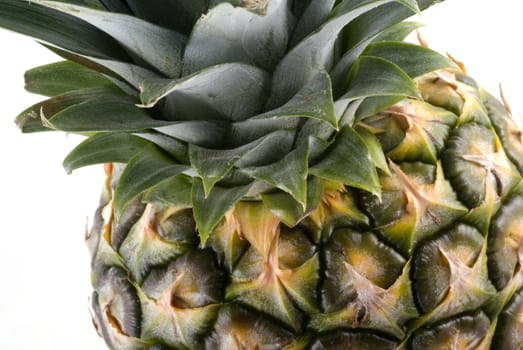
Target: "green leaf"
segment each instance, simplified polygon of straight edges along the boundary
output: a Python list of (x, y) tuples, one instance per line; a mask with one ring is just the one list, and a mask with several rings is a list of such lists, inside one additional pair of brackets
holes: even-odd
[[(344, 90), (348, 84), (351, 68), (358, 58), (364, 51), (370, 43), (374, 42), (391, 41), (401, 41), (414, 30), (415, 30), (421, 26), (418, 22), (401, 22), (393, 25), (380, 32), (381, 27), (377, 27), (376, 30), (379, 34), (373, 33), (369, 36), (363, 38), (358, 42), (350, 47), (338, 61), (330, 73), (333, 83), (333, 87), (336, 92), (339, 92)], [(373, 25), (381, 23), (383, 21), (374, 21)]]
[(137, 136), (151, 142), (166, 152), (174, 159), (179, 163), (184, 164), (189, 164), (188, 147), (186, 144), (173, 138), (159, 133), (154, 131), (149, 131), (145, 132), (133, 133)]
[(294, 134), (295, 133), (283, 130), (276, 130), (249, 143), (240, 147), (246, 151), (241, 154), (241, 157), (235, 165), (239, 168), (243, 168), (263, 165), (272, 163), (282, 158), (283, 155), (289, 153), (294, 141)]
[(89, 61), (110, 71), (112, 76), (118, 77), (122, 79), (128, 83), (137, 90), (139, 90), (146, 80), (157, 79), (161, 77), (160, 75), (150, 70), (137, 65), (118, 61), (94, 58), (94, 57), (83, 56), (84, 59)]
[(130, 57), (117, 42), (105, 33), (83, 21), (65, 14), (39, 5), (33, 0), (2, 0), (0, 3), (0, 27), (8, 29), (63, 48), (78, 53), (96, 57), (107, 58), (113, 58), (119, 60), (127, 61)]
[(379, 197), (380, 195), (380, 185), (375, 165), (367, 146), (358, 134), (349, 126), (345, 126), (336, 137), (333, 143), (326, 152), (323, 159), (310, 168), (310, 173), (319, 177), (329, 180), (341, 182), (347, 185), (367, 191), (372, 193)]
[(349, 49), (336, 64), (330, 73), (333, 88), (336, 97), (338, 97), (346, 92), (351, 76), (351, 71), (354, 65), (365, 49), (370, 43), (374, 41), (375, 37), (372, 36), (360, 42)]
[[(129, 84), (138, 92), (144, 80), (149, 80), (162, 78), (161, 75), (150, 70), (134, 64), (107, 59), (103, 59), (90, 56), (77, 54), (69, 51), (62, 50), (56, 47), (45, 45), (44, 46), (58, 55), (68, 60), (79, 64), (89, 69), (120, 80)], [(133, 91), (131, 94), (138, 94)]]
[(331, 12), (336, 1), (334, 0), (311, 0), (295, 27), (291, 42), (291, 47), (296, 45), (315, 30), (322, 24), (325, 22)]
[[(405, 6), (407, 2), (395, 1), (376, 8), (373, 10), (366, 13), (348, 25), (344, 30), (344, 47), (349, 48), (366, 39), (367, 38), (376, 36), (388, 28), (412, 16), (415, 9), (413, 3), (409, 6)], [(417, 0), (417, 6), (421, 11), (439, 0)]]
[(112, 82), (102, 75), (73, 62), (64, 61), (33, 68), (25, 73), (25, 89), (32, 93), (48, 96), (52, 96), (61, 95), (72, 91), (100, 87), (110, 87), (114, 86)]
[[(350, 11), (354, 10), (356, 7), (370, 3), (372, 3), (372, 0), (360, 0), (356, 1), (352, 0), (341, 0), (338, 4), (333, 11), (333, 16), (341, 16), (345, 14)], [(410, 14), (418, 13), (419, 9), (418, 4), (416, 0), (395, 0), (396, 3), (409, 10)]]
[(118, 220), (126, 205), (142, 193), (163, 181), (178, 174), (183, 172), (189, 168), (188, 166), (177, 164), (168, 156), (155, 146), (150, 145), (137, 155), (131, 159), (124, 170), (116, 187), (114, 198), (115, 211), (115, 215)]
[(42, 115), (49, 119), (64, 110), (70, 107), (87, 101), (103, 99), (112, 96), (116, 99), (126, 98), (115, 89), (103, 87), (102, 88), (86, 89), (73, 91), (62, 95), (56, 96), (52, 98), (36, 104), (28, 108), (18, 115), (15, 121), (18, 127), (25, 133), (47, 131), (52, 130), (49, 126), (44, 123), (42, 119)]
[(376, 114), (381, 112), (399, 102), (405, 98), (405, 96), (399, 95), (392, 95), (388, 96), (373, 96), (363, 99), (357, 110), (354, 115), (357, 121), (362, 119)]
[(364, 99), (350, 100), (344, 99), (340, 99), (335, 102), (335, 107), (337, 111), (337, 115), (339, 119), (339, 124), (341, 128), (348, 125), (354, 125), (355, 118), (354, 117), (356, 112), (358, 108), (361, 104)]
[(414, 78), (438, 69), (452, 67), (457, 67), (450, 59), (430, 49), (418, 45), (402, 42), (379, 42), (370, 44), (364, 52), (364, 56), (372, 56), (382, 58), (397, 65), (411, 77)]
[(387, 175), (391, 175), (391, 173), (382, 147), (377, 137), (367, 129), (363, 127), (357, 127), (355, 129), (365, 144), (374, 163), (376, 167), (380, 169)]
[(192, 206), (191, 196), (192, 190), (192, 181), (190, 177), (182, 175), (178, 175), (162, 181), (145, 192), (142, 200), (147, 203), (157, 203), (162, 205), (191, 208)]
[(419, 3), (415, 0), (397, 0), (397, 2), (403, 5), (407, 8), (411, 10), (414, 13), (412, 14), (417, 14), (419, 15), (421, 13), (418, 4)]
[(396, 65), (384, 59), (375, 57), (361, 56), (354, 68), (352, 78), (347, 93), (341, 98), (352, 100), (368, 97), (377, 96), (419, 96), (419, 93), (413, 80), (400, 68)]
[(321, 181), (315, 176), (309, 178), (307, 185), (307, 207), (305, 208), (289, 194), (281, 191), (268, 193), (261, 195), (264, 203), (286, 226), (291, 227), (295, 226), (313, 210), (318, 206), (323, 192), (323, 187)]
[(211, 232), (222, 219), (227, 212), (249, 191), (251, 184), (229, 188), (215, 186), (209, 195), (205, 197), (205, 194), (202, 181), (198, 178), (193, 179), (192, 195), (193, 211), (202, 244), (204, 245)]
[(324, 70), (330, 70), (332, 62), (332, 56), (335, 43), (337, 39), (338, 35), (345, 26), (359, 16), (381, 5), (391, 2), (392, 0), (375, 0), (366, 2), (362, 5), (359, 5), (347, 12), (331, 19), (315, 32), (302, 41), (289, 52), (280, 62), (276, 68), (273, 78), (272, 94), (268, 104), (268, 108), (275, 108), (281, 106), (305, 86), (310, 79), (319, 71)]
[(100, 1), (108, 10), (112, 12), (125, 13), (129, 14), (131, 13), (129, 8), (126, 2), (126, 0), (100, 0)]
[(101, 10), (105, 10), (105, 6), (99, 1), (97, 0), (59, 0), (60, 2), (78, 5), (82, 6), (89, 7)]
[(287, 226), (293, 228), (304, 216), (305, 211), (302, 205), (297, 201), (289, 194), (285, 192), (279, 191), (265, 194), (262, 194), (262, 199), (264, 203), (271, 211), (275, 215)]
[(234, 7), (227, 3), (220, 4), (213, 8), (196, 23), (185, 51), (184, 60), (183, 75), (188, 75), (210, 66), (231, 62), (242, 62), (260, 67), (267, 70), (271, 71), (285, 53), (287, 48), (291, 15), (287, 5), (288, 0), (277, 0), (269, 2), (266, 14), (261, 16), (242, 7)]
[(196, 171), (201, 178), (203, 183), (205, 194), (207, 196), (215, 184), (226, 176), (235, 167), (241, 169), (262, 164), (269, 164), (281, 159), (282, 154), (286, 154), (294, 139), (289, 133), (282, 131), (275, 131), (254, 141), (236, 148), (228, 149), (210, 149), (197, 146), (193, 144), (189, 145), (190, 164)]
[[(401, 24), (404, 19), (412, 16), (412, 10), (397, 2), (391, 2), (382, 6), (376, 8), (364, 14), (347, 25), (343, 31), (343, 47), (348, 49), (338, 61), (331, 72), (331, 76), (335, 93), (343, 92), (346, 88), (348, 82), (347, 80), (353, 65), (369, 43), (376, 40), (381, 40), (380, 35), (390, 35), (397, 30), (402, 33), (406, 31), (392, 28)], [(424, 9), (435, 0), (422, 0), (417, 2), (419, 3), (419, 8)]]
[(126, 163), (145, 147), (149, 142), (139, 137), (124, 133), (103, 133), (94, 135), (85, 140), (72, 150), (65, 159), (63, 163), (65, 170), (69, 173), (78, 168), (95, 164), (114, 162)]
[(262, 114), (255, 117), (255, 119), (270, 119), (290, 117), (300, 117), (315, 118), (330, 124), (333, 128), (337, 129), (337, 121), (334, 109), (334, 103), (332, 93), (331, 81), (327, 72), (321, 71), (304, 86), (298, 93), (282, 106), (278, 108)]
[(402, 41), (409, 35), (416, 30), (423, 26), (421, 23), (417, 22), (402, 21), (391, 26), (384, 30), (375, 38), (374, 42), (397, 41)]
[(232, 146), (239, 146), (253, 141), (276, 131), (283, 131), (294, 134), (298, 128), (301, 121), (299, 118), (289, 118), (267, 119), (258, 119), (250, 118), (243, 121), (236, 122), (231, 125), (231, 129), (228, 141)]
[(229, 171), (233, 168), (236, 162), (240, 159), (241, 155), (247, 151), (244, 146), (238, 149), (226, 150), (207, 149), (190, 144), (189, 149), (190, 161), (192, 166), (201, 178), (203, 185), (206, 198), (215, 184), (226, 176)]
[(73, 132), (114, 131), (135, 131), (167, 125), (169, 122), (153, 119), (146, 110), (136, 107), (132, 100), (121, 97), (105, 96), (99, 99), (91, 99), (66, 108), (48, 119), (52, 127), (62, 131)]
[(256, 179), (263, 181), (288, 193), (305, 208), (307, 204), (307, 187), (308, 165), (308, 145), (304, 143), (303, 147), (298, 148), (289, 153), (279, 161), (265, 166), (255, 167), (243, 169), (244, 172)]
[(419, 92), (415, 83), (402, 69), (395, 64), (382, 58), (367, 56), (361, 56), (353, 67), (352, 75), (349, 84), (347, 93), (340, 98), (337, 103), (354, 101), (359, 99), (363, 99), (355, 115), (357, 120), (380, 112), (403, 99), (407, 97), (419, 97)]
[[(316, 119), (308, 119), (301, 124), (296, 138), (295, 143), (296, 147), (304, 143), (310, 146), (311, 144), (311, 137), (323, 140), (331, 140), (335, 134), (340, 130), (338, 129), (333, 129), (331, 125), (323, 122)], [(311, 149), (311, 154), (315, 154), (317, 150), (315, 149)]]
[(264, 106), (267, 98), (267, 91), (270, 80), (270, 75), (260, 68), (242, 63), (228, 63), (209, 68), (177, 80), (157, 79), (143, 81), (140, 87), (142, 103), (147, 107), (151, 107), (157, 104), (159, 100), (164, 99), (168, 111), (175, 120), (214, 119), (223, 119), (235, 121), (244, 119), (260, 112)]
[(209, 0), (149, 0), (145, 1), (141, 0), (127, 0), (126, 2), (136, 16), (161, 26), (175, 30), (179, 32), (189, 34), (194, 24), (208, 9)]
[[(333, 139), (334, 135), (338, 133), (331, 130), (329, 137), (325, 138), (320, 134), (319, 136), (314, 134), (313, 130), (308, 131), (303, 129), (310, 127), (306, 124), (300, 131), (300, 135), (296, 139), (296, 145), (298, 146), (305, 142), (308, 144), (309, 152), (309, 162), (310, 164), (314, 163), (318, 161), (322, 158), (323, 154), (330, 144), (327, 140)], [(309, 126), (313, 129), (315, 125), (317, 127), (321, 127), (324, 125), (320, 125), (320, 126), (313, 124)], [(301, 133), (305, 131), (302, 135)]]
[(105, 32), (114, 38), (126, 48), (167, 76), (172, 77), (178, 77), (181, 71), (181, 65), (182, 51), (187, 39), (185, 36), (174, 31), (163, 28), (132, 16), (127, 15), (96, 10), (85, 7), (62, 3), (53, 1), (37, 0), (31, 1), (81, 19)]
[(156, 127), (155, 130), (163, 134), (198, 146), (211, 148), (223, 146), (229, 131), (229, 125), (219, 121), (202, 121), (197, 120), (193, 121), (168, 122), (166, 126), (160, 127)]

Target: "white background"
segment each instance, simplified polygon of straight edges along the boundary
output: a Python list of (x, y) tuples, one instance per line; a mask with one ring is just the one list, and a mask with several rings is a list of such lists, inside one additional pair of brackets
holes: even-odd
[[(4, 31), (0, 31), (0, 176), (1, 196), (0, 227), (0, 350), (51, 350), (74, 349), (101, 350), (105, 348), (92, 326), (88, 309), (88, 297), (90, 293), (89, 257), (83, 241), (85, 224), (95, 209), (103, 179), (103, 169), (99, 167), (78, 170), (70, 177), (61, 168), (61, 160), (81, 138), (53, 133), (22, 135), (11, 120), (26, 107), (41, 98), (23, 92), (23, 72), (32, 67), (58, 60), (42, 47), (23, 37)], [(448, 0), (423, 13), (421, 21), (428, 25), (421, 31), (431, 47), (442, 52), (447, 51), (466, 64), (469, 73), (492, 92), (496, 93), (501, 82), (514, 111), (523, 111), (522, 29), (518, 16), (521, 12), (516, 0)]]

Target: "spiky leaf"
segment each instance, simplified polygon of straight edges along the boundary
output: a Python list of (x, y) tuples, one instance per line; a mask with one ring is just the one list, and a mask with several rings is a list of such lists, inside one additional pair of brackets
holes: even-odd
[(56, 128), (63, 131), (74, 132), (113, 131), (135, 131), (162, 126), (171, 124), (165, 121), (153, 119), (148, 111), (136, 107), (132, 100), (121, 96), (104, 96), (99, 99), (91, 99), (87, 101), (76, 104), (61, 111), (50, 118), (45, 115), (43, 115), (49, 122), (52, 128)]
[(35, 38), (44, 42), (50, 43), (71, 51), (96, 57), (120, 59), (126, 61), (129, 57), (120, 45), (113, 39), (105, 33), (81, 20), (56, 11), (51, 10), (38, 4), (33, 0), (2, 0), (0, 3), (0, 26)]
[(380, 96), (395, 96), (399, 99), (409, 96), (418, 96), (419, 93), (415, 84), (411, 78), (398, 66), (391, 62), (378, 57), (362, 56), (358, 61), (353, 71), (353, 75), (349, 85), (349, 91), (342, 97), (351, 100), (362, 98)]
[(377, 0), (373, 1), (368, 1), (350, 10), (340, 14), (324, 24), (321, 28), (295, 46), (279, 63), (275, 70), (273, 78), (272, 95), (268, 104), (270, 108), (275, 108), (281, 106), (291, 97), (301, 90), (306, 83), (320, 70), (330, 70), (332, 63), (333, 48), (338, 34), (345, 26), (359, 16), (381, 5), (391, 2), (393, 0)]
[(212, 119), (241, 120), (260, 112), (266, 100), (266, 91), (270, 78), (268, 73), (257, 67), (241, 63), (228, 63), (214, 66), (189, 76), (177, 80), (161, 79), (144, 80), (140, 85), (141, 98), (144, 105), (151, 108), (158, 103), (161, 99), (165, 99), (167, 116), (177, 120), (202, 119)]
[(69, 174), (74, 170), (89, 165), (111, 162), (117, 162), (126, 163), (132, 158), (149, 143), (145, 140), (139, 137), (124, 133), (104, 133), (94, 135), (81, 143), (72, 151), (68, 155), (63, 162), (63, 166)]
[(188, 75), (214, 65), (230, 62), (242, 62), (258, 66), (264, 69), (271, 70), (285, 52), (289, 38), (290, 16), (287, 5), (287, 0), (274, 0), (269, 2), (265, 15), (261, 16), (242, 7), (234, 7), (227, 3), (222, 3), (213, 8), (196, 23), (184, 54), (184, 62), (183, 75)]
[(169, 77), (174, 77), (178, 76), (181, 70), (181, 61), (182, 49), (187, 39), (184, 35), (155, 25), (131, 16), (103, 11), (96, 10), (85, 7), (62, 3), (53, 1), (37, 0), (31, 1), (50, 8), (52, 8), (85, 21), (113, 37), (126, 48), (151, 65)]
[(232, 208), (237, 201), (247, 193), (251, 186), (250, 184), (229, 188), (215, 186), (212, 192), (206, 198), (202, 181), (198, 178), (193, 178), (192, 199), (194, 215), (202, 244), (204, 245), (211, 232), (222, 219), (228, 210)]
[(245, 172), (254, 178), (265, 182), (288, 193), (306, 209), (307, 191), (308, 156), (308, 147), (306, 146), (298, 148), (288, 154), (279, 161), (265, 166), (244, 169)]
[(336, 129), (338, 128), (335, 112), (330, 78), (327, 72), (321, 71), (314, 77), (294, 96), (286, 103), (280, 107), (262, 114), (255, 117), (255, 119), (270, 119), (290, 117), (304, 117), (317, 119), (326, 122)]
[(174, 176), (188, 169), (188, 166), (177, 164), (160, 150), (156, 146), (150, 145), (137, 155), (130, 160), (121, 176), (117, 186), (114, 197), (115, 207), (115, 214), (117, 218), (120, 216), (125, 206), (139, 195), (162, 181)]
[(368, 191), (378, 196), (380, 195), (380, 187), (377, 174), (373, 160), (365, 143), (357, 133), (350, 126), (346, 126), (340, 132), (333, 143), (327, 151), (324, 158), (309, 169), (311, 173), (322, 178), (343, 183), (358, 188)]
[(25, 89), (32, 93), (48, 96), (52, 96), (61, 95), (73, 91), (101, 87), (109, 87), (113, 86), (112, 82), (102, 75), (98, 73), (74, 63), (66, 61), (41, 66), (31, 69), (25, 73)]
[(372, 56), (382, 58), (397, 65), (411, 77), (414, 78), (426, 73), (443, 68), (455, 67), (456, 65), (448, 58), (430, 49), (418, 45), (401, 42), (377, 42), (369, 45), (363, 53), (366, 56)]

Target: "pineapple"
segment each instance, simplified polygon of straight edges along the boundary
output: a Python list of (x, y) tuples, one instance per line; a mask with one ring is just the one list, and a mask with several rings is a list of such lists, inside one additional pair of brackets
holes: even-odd
[(17, 122), (24, 132), (59, 130), (88, 137), (64, 159), (66, 171), (93, 164), (103, 164), (106, 176), (99, 207), (86, 239), (92, 259), (92, 311), (95, 327), (110, 349), (521, 349), (523, 345), (523, 157), (522, 132), (506, 104), (498, 101), (471, 79), (460, 64), (427, 48), (402, 41), (418, 24), (402, 21), (433, 4), (431, 0), (377, 0), (155, 1), (78, 0), (74, 1), (0, 0), (0, 26), (34, 37), (66, 60), (33, 69), (26, 73), (27, 90), (50, 97), (20, 113)]

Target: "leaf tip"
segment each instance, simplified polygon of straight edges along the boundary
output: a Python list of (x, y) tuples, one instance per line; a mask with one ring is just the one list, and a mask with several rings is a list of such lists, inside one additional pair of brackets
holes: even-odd
[(62, 161), (62, 166), (67, 174), (67, 175), (71, 175), (74, 169), (74, 167), (66, 160), (65, 159), (63, 163)]

